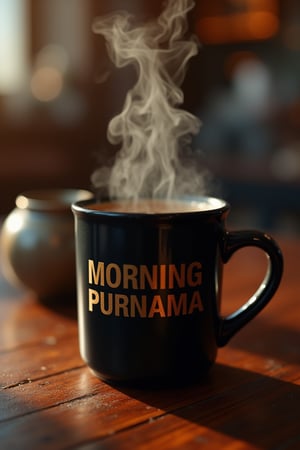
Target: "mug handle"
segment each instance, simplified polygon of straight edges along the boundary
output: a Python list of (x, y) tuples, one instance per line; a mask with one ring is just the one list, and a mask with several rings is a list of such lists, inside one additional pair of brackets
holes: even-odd
[(268, 235), (258, 231), (237, 231), (235, 232), (226, 232), (225, 235), (223, 250), (223, 262), (227, 263), (233, 254), (238, 250), (245, 247), (257, 247), (263, 250), (268, 257), (268, 269), (264, 279), (255, 293), (243, 306), (233, 313), (224, 318), (220, 318), (220, 324), (218, 340), (218, 346), (221, 347), (227, 344), (231, 337), (234, 335), (263, 309), (271, 299), (279, 286), (283, 271), (283, 257), (280, 249), (274, 240)]

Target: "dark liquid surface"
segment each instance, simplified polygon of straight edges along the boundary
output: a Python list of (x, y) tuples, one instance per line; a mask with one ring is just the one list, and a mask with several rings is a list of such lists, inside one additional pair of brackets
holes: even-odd
[(129, 213), (155, 214), (168, 213), (192, 212), (213, 210), (214, 209), (219, 208), (223, 205), (222, 201), (218, 201), (218, 204), (212, 203), (209, 199), (196, 201), (171, 200), (149, 199), (141, 199), (139, 200), (129, 200), (113, 201), (94, 203), (86, 206), (86, 209), (112, 212)]

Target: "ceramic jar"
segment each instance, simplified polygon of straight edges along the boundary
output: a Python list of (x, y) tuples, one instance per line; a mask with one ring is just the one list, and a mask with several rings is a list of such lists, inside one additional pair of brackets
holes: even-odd
[(94, 194), (85, 190), (69, 189), (26, 191), (16, 198), (16, 208), (8, 215), (3, 224), (1, 232), (1, 252), (5, 274), (10, 281), (15, 284), (21, 284), (35, 292), (40, 299), (59, 297), (75, 293), (76, 287), (74, 235), (74, 223), (70, 205), (77, 200), (92, 198)]

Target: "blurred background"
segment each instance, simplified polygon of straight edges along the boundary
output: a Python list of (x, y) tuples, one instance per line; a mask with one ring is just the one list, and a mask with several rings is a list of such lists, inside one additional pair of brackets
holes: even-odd
[[(209, 168), (213, 176), (211, 192), (230, 201), (233, 207), (231, 221), (234, 226), (259, 227), (268, 231), (300, 235), (300, 1), (293, 0), (196, 0), (196, 7), (189, 17), (191, 31), (197, 34), (201, 44), (200, 52), (191, 62), (183, 87), (185, 98), (184, 108), (199, 116), (202, 122), (201, 130), (194, 143), (196, 149), (200, 149), (204, 165)], [(106, 131), (109, 120), (120, 111), (127, 91), (134, 81), (134, 72), (129, 68), (118, 70), (113, 68), (108, 58), (103, 38), (93, 33), (90, 27), (97, 16), (119, 9), (125, 9), (146, 20), (160, 13), (163, 1), (158, 0), (0, 0), (0, 215), (6, 214), (13, 208), (16, 194), (28, 189), (46, 187), (91, 187), (91, 175), (99, 165), (113, 159), (114, 151), (107, 142)]]

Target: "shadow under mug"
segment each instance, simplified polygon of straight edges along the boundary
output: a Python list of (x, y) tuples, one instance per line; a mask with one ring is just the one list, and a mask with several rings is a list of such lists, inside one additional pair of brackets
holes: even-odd
[[(230, 207), (224, 200), (208, 197), (182, 200), (182, 210), (172, 210), (149, 213), (113, 209), (112, 204), (101, 210), (101, 204), (92, 204), (91, 200), (78, 202), (72, 205), (75, 221), (75, 235), (80, 354), (95, 375), (108, 382), (146, 384), (184, 383), (197, 380), (211, 367), (216, 358), (218, 347), (224, 346), (232, 336), (258, 314), (271, 299), (280, 284), (283, 268), (283, 261), (280, 249), (271, 237), (259, 231), (226, 231), (225, 223)], [(267, 255), (269, 263), (265, 278), (254, 295), (239, 310), (227, 317), (221, 317), (220, 312), (222, 273), (223, 266), (237, 250), (249, 246), (258, 247)], [(208, 207), (202, 210), (200, 205), (204, 202)]]

